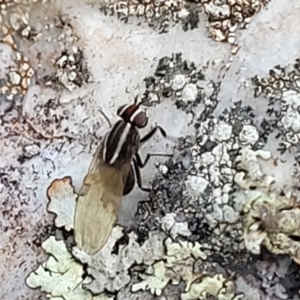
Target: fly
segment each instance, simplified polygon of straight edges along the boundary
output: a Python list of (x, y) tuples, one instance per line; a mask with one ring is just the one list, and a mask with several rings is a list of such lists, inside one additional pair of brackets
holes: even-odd
[[(165, 138), (167, 133), (159, 126), (154, 127), (145, 137), (141, 138), (139, 134), (138, 129), (144, 128), (148, 123), (148, 119), (145, 112), (140, 109), (141, 103), (137, 103), (137, 98), (135, 98), (134, 104), (123, 105), (117, 111), (117, 115), (121, 117), (107, 133), (96, 151), (94, 155), (87, 174), (85, 177), (77, 199), (74, 224), (74, 233), (76, 245), (90, 255), (97, 253), (104, 246), (108, 239), (115, 224), (121, 204), (122, 197), (129, 194), (133, 189), (136, 180), (139, 187), (142, 191), (150, 192), (150, 189), (142, 186), (141, 177), (139, 168), (143, 168), (146, 164), (150, 157), (158, 154), (147, 154), (145, 161), (143, 163), (138, 152), (141, 143), (145, 142), (154, 135), (158, 129)], [(170, 155), (160, 154), (162, 156), (168, 156)]]

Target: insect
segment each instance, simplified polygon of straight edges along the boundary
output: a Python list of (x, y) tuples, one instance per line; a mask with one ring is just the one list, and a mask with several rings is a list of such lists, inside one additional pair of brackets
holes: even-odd
[(86, 176), (85, 177), (77, 199), (74, 224), (74, 233), (76, 245), (87, 253), (92, 255), (98, 252), (105, 244), (110, 235), (117, 218), (121, 203), (122, 197), (129, 194), (133, 189), (136, 179), (138, 185), (141, 190), (149, 192), (151, 190), (142, 186), (140, 170), (138, 169), (144, 167), (151, 156), (171, 156), (167, 154), (147, 154), (145, 161), (143, 163), (138, 153), (140, 144), (144, 142), (153, 136), (158, 129), (165, 138), (167, 133), (159, 126), (155, 126), (145, 137), (141, 138), (137, 129), (143, 128), (147, 125), (148, 119), (145, 112), (140, 109), (141, 102), (137, 104), (137, 96), (134, 102), (135, 103), (121, 106), (117, 111), (117, 115), (121, 117), (107, 133), (95, 153)]

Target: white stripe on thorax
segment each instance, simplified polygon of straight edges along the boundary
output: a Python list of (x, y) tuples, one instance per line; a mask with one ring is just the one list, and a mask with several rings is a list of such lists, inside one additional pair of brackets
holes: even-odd
[(106, 136), (105, 134), (105, 140), (104, 138), (103, 145), (104, 145), (103, 148), (103, 153), (102, 158), (105, 163), (106, 159), (107, 145), (107, 140), (110, 132), (107, 132)]
[(137, 109), (136, 110), (133, 114), (132, 114), (130, 118), (130, 122), (133, 122), (135, 117), (141, 112), (143, 111), (139, 108)]
[(119, 113), (120, 117), (131, 105), (132, 107), (132, 104), (127, 104), (129, 105), (125, 105), (125, 106)]
[(119, 154), (126, 139), (127, 139), (129, 131), (130, 131), (132, 125), (130, 123), (126, 123), (126, 125), (123, 132), (122, 133), (113, 156), (110, 161), (109, 164), (111, 164), (115, 163), (119, 156)]

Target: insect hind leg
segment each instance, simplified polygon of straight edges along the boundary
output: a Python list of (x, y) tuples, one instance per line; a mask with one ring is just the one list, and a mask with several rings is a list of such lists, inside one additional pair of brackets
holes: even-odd
[(133, 160), (133, 165), (135, 173), (136, 178), (137, 180), (137, 184), (140, 189), (145, 192), (148, 192), (148, 194), (151, 190), (151, 188), (145, 187), (142, 185), (142, 182), (141, 175), (137, 160), (136, 161), (136, 156)]
[(151, 191), (151, 188), (147, 188), (142, 185), (142, 181), (141, 177), (140, 168), (143, 168), (147, 163), (150, 158), (150, 157), (157, 156), (171, 157), (174, 155), (170, 154), (150, 154), (148, 153), (144, 162), (143, 163), (140, 156), (137, 152), (133, 160), (133, 164), (137, 181), (138, 186), (142, 191), (149, 192)]
[[(138, 186), (142, 191), (149, 192), (151, 191), (151, 188), (149, 188), (143, 187), (142, 182), (140, 170), (140, 168), (144, 168), (147, 163), (151, 157), (156, 156), (172, 157), (174, 155), (172, 154), (160, 154), (148, 153), (145, 158), (144, 163), (142, 160), (139, 154), (135, 153), (133, 160), (133, 164)], [(158, 130), (159, 130), (163, 137), (167, 138), (167, 136), (166, 132), (163, 128), (159, 126), (155, 126), (151, 131), (142, 138), (140, 139), (140, 143), (143, 143), (150, 139), (156, 132)]]

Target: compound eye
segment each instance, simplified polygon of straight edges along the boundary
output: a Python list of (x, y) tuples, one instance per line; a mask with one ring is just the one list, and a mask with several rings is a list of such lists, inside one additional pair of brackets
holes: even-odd
[(131, 118), (131, 122), (135, 124), (136, 127), (141, 128), (145, 127), (146, 126), (148, 122), (148, 117), (147, 119), (146, 113), (140, 110), (137, 110), (137, 113), (133, 114)]

